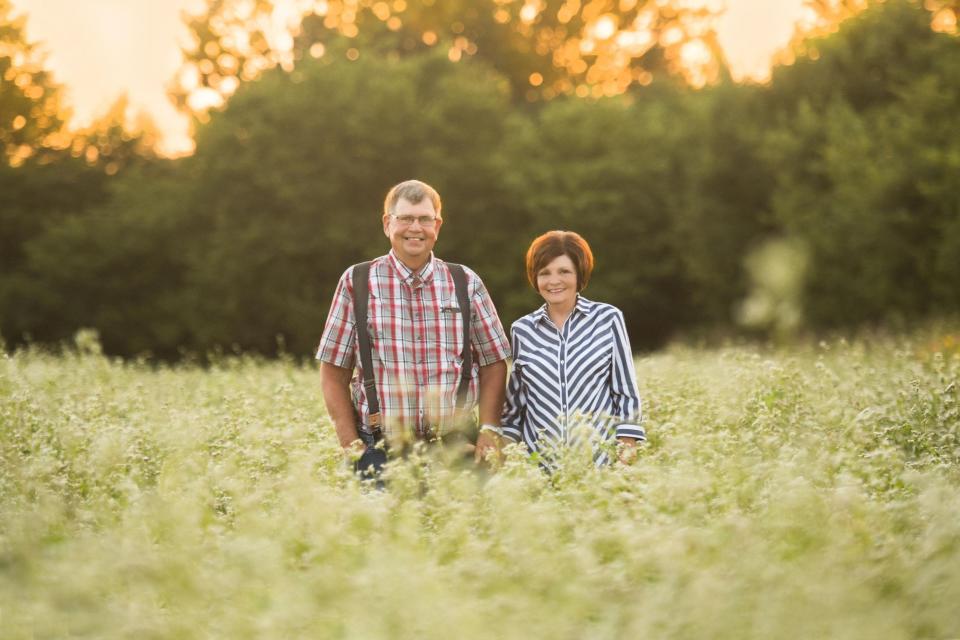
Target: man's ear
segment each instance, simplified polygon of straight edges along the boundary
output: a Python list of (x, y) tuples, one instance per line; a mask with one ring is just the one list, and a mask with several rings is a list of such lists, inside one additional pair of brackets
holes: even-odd
[(389, 223), (390, 219), (389, 215), (384, 215), (382, 219), (384, 235), (389, 238)]

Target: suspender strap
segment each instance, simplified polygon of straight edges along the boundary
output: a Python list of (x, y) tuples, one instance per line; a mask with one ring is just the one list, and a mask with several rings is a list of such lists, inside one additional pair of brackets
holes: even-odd
[(464, 409), (472, 375), (472, 351), (470, 338), (471, 320), (471, 307), (468, 290), (466, 275), (461, 265), (454, 263), (446, 263), (454, 280), (458, 304), (460, 308), (463, 322), (463, 348), (461, 356), (462, 360), (461, 378), (457, 392), (456, 409), (460, 410)]
[(378, 435), (380, 431), (381, 416), (379, 398), (377, 393), (372, 360), (370, 339), (367, 322), (368, 310), (369, 276), (370, 262), (364, 262), (354, 265), (352, 273), (354, 318), (358, 341), (365, 394), (369, 411), (370, 426), (374, 434)]

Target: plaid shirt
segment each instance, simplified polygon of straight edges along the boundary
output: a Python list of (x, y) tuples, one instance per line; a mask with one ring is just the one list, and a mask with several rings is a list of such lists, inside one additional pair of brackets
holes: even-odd
[[(421, 434), (428, 428), (441, 431), (451, 425), (462, 368), (463, 320), (457, 299), (454, 281), (446, 264), (434, 257), (416, 274), (391, 253), (378, 258), (370, 264), (368, 320), (372, 360), (381, 409), (383, 430), (388, 437), (406, 426)], [(353, 313), (352, 266), (340, 278), (327, 319), (316, 359), (344, 368), (357, 368), (351, 384), (353, 402), (358, 411), (362, 430), (369, 431), (369, 414), (363, 380)], [(474, 354), (472, 378), (465, 406), (471, 409), (477, 401), (478, 368), (508, 358), (510, 346), (493, 304), (480, 278), (472, 271), (465, 268), (469, 295), (472, 302), (471, 343)]]

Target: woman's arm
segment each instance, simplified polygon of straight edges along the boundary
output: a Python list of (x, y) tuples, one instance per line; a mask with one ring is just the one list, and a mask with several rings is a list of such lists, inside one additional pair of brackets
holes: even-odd
[(513, 365), (508, 379), (504, 412), (501, 421), (501, 425), (504, 436), (516, 442), (520, 442), (522, 438), (522, 431), (526, 410), (523, 403), (522, 388), (522, 370), (516, 366), (516, 359), (520, 349), (520, 338), (511, 326), (511, 346), (513, 357)]
[(622, 313), (618, 309), (613, 319), (614, 347), (611, 381), (611, 394), (613, 402), (612, 414), (621, 422), (617, 425), (616, 436), (621, 442), (625, 440), (642, 441), (646, 440), (645, 429), (641, 426), (642, 412), (642, 404), (637, 384), (633, 356)]

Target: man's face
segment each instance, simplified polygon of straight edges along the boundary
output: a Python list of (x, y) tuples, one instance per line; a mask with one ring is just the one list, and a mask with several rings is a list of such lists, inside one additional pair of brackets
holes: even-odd
[(392, 247), (399, 259), (408, 267), (418, 269), (426, 263), (437, 239), (442, 222), (438, 217), (430, 198), (425, 198), (418, 203), (412, 203), (402, 198), (397, 203), (393, 216), (385, 215), (383, 221), (385, 235), (390, 239)]

